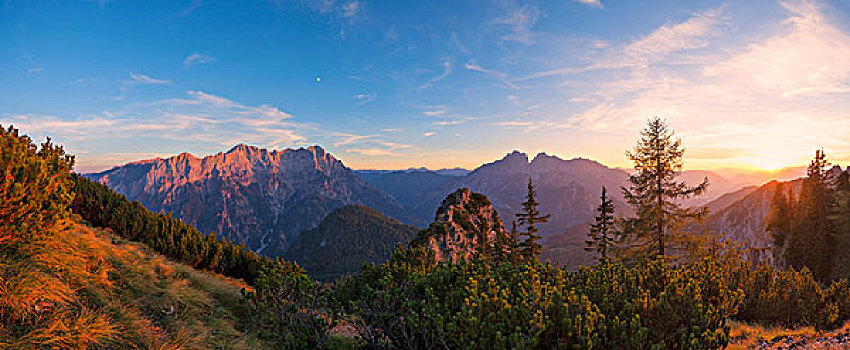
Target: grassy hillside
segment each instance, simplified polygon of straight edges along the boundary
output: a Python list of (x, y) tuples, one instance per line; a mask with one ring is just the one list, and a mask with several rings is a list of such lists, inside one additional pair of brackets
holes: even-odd
[(140, 244), (126, 241), (107, 231), (95, 229), (70, 221), (64, 221), (49, 234), (34, 236), (32, 240), (13, 249), (4, 245), (0, 276), (0, 308), (5, 322), (0, 322), (0, 349), (52, 348), (87, 348), (198, 349), (220, 348), (239, 349), (264, 348), (264, 344), (247, 332), (247, 306), (240, 304), (240, 289), (246, 286), (240, 281), (225, 278), (169, 261)]
[[(123, 240), (127, 230), (105, 231), (89, 227), (69, 209), (75, 196), (70, 175), (74, 159), (48, 140), (39, 147), (12, 127), (0, 130), (0, 349), (158, 349), (261, 348), (265, 346), (249, 332), (252, 310), (240, 303), (242, 283), (195, 270), (191, 267), (170, 261), (141, 245)], [(191, 249), (192, 240), (180, 239), (186, 258), (201, 257), (197, 252), (218, 252), (221, 244), (197, 244), (201, 249)], [(215, 258), (216, 263), (222, 254), (207, 254)], [(127, 211), (113, 214), (133, 214)]]

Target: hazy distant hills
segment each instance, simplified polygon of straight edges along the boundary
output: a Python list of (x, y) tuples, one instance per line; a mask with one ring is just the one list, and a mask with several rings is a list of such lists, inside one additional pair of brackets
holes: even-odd
[(413, 220), (395, 198), (375, 188), (356, 175), (339, 160), (317, 146), (305, 148), (274, 151), (239, 144), (227, 152), (200, 158), (184, 153), (170, 158), (139, 161), (87, 176), (140, 203), (152, 211), (170, 212), (173, 216), (194, 225), (203, 232), (215, 231), (228, 239), (246, 243), (253, 250), (260, 251), (275, 245), (274, 251), (281, 251), (299, 232), (316, 227), (329, 212), (347, 204), (363, 204), (408, 223)]
[(354, 170), (357, 174), (376, 174), (399, 173), (435, 173), (440, 175), (453, 176), (463, 176), (469, 173), (471, 171), (466, 169), (460, 168), (447, 168), (435, 170), (431, 170), (427, 168), (423, 167), (417, 168), (411, 168), (404, 170), (380, 170), (376, 169)]

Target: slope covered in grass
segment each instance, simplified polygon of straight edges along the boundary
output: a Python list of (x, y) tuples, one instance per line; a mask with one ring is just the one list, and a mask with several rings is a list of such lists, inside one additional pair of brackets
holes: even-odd
[[(242, 283), (195, 270), (191, 267), (172, 262), (140, 245), (120, 239), (128, 232), (94, 229), (82, 223), (82, 218), (69, 210), (75, 194), (72, 190), (70, 174), (75, 159), (48, 141), (39, 146), (10, 126), (7, 130), (0, 127), (0, 349), (155, 349), (264, 348), (250, 330), (250, 308), (240, 303)], [(202, 249), (183, 249), (187, 252), (219, 252), (220, 244), (198, 244)], [(207, 254), (217, 259), (206, 259), (216, 263), (221, 254)], [(203, 266), (211, 269), (218, 264), (209, 263)], [(183, 254), (188, 258), (199, 255)]]
[(67, 220), (49, 234), (33, 236), (33, 240), (14, 249), (4, 246), (0, 277), (0, 309), (4, 310), (0, 327), (0, 348), (16, 349), (37, 348), (87, 348), (197, 349), (220, 348), (249, 349), (265, 347), (247, 330), (248, 308), (240, 303), (240, 289), (245, 287), (241, 281), (228, 279), (172, 262), (152, 252), (141, 244), (128, 242), (106, 231), (94, 229)]

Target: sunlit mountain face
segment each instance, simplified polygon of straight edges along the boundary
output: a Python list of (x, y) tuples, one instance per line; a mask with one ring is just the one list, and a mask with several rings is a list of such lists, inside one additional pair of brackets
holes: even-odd
[(132, 161), (182, 153), (215, 154), (242, 142), (271, 150), (321, 145), (354, 169), (473, 168), (515, 149), (552, 154), (564, 159), (584, 156), (612, 167), (631, 168), (623, 152), (636, 142), (636, 133), (652, 115), (666, 119), (687, 147), (685, 168), (747, 174), (775, 171), (768, 176), (747, 175), (757, 182), (785, 175), (779, 169), (805, 166), (815, 149), (823, 148), (833, 163), (850, 163), (846, 140), (850, 130), (850, 49), (849, 4), (834, 0), (655, 2), (590, 1), (452, 1), (393, 3), (352, 0), (309, 1), (305, 0), (221, 3), (189, 0), (151, 4), (127, 1), (74, 1), (48, 5), (10, 0), (0, 7), (0, 74), (0, 125), (14, 124), (38, 139), (49, 135), (77, 156), (77, 171), (95, 172)]

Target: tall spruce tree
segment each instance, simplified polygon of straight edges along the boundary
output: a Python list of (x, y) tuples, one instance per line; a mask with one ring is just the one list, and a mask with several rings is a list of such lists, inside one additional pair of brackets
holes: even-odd
[(785, 187), (783, 183), (777, 182), (775, 186), (774, 193), (771, 202), (771, 206), (767, 216), (765, 230), (769, 232), (773, 241), (773, 255), (781, 264), (788, 237), (791, 235), (794, 220), (793, 215), (793, 194), (789, 192), (787, 197), (785, 193)]
[(829, 185), (830, 179), (826, 168), (830, 165), (823, 150), (817, 150), (814, 158), (807, 169), (807, 176), (803, 181), (793, 222), (792, 234), (788, 238), (787, 245), (783, 252), (783, 259), (790, 266), (797, 269), (807, 267), (818, 280), (824, 281), (832, 278), (832, 273), (837, 240), (832, 221), (829, 217), (830, 207), (833, 202), (832, 191)]
[(606, 188), (602, 186), (601, 203), (597, 208), (597, 215), (595, 218), (595, 222), (591, 224), (588, 234), (589, 239), (586, 242), (585, 250), (589, 252), (596, 252), (598, 260), (607, 260), (610, 251), (616, 246), (618, 238), (618, 233), (615, 226), (613, 216), (615, 208), (612, 200), (608, 197)]
[(681, 172), (685, 150), (682, 146), (681, 139), (673, 138), (674, 133), (662, 119), (656, 117), (649, 120), (646, 128), (641, 131), (641, 137), (633, 150), (626, 152), (627, 157), (634, 162), (635, 173), (629, 177), (629, 186), (622, 188), (625, 199), (634, 209), (636, 217), (625, 221), (624, 233), (628, 235), (632, 252), (640, 257), (663, 257), (667, 253), (668, 239), (672, 234), (672, 229), (689, 218), (700, 218), (708, 212), (705, 208), (693, 209), (680, 207), (677, 201), (703, 193), (709, 185), (706, 177), (701, 184), (691, 187), (685, 183), (674, 181)]
[(536, 261), (542, 253), (542, 246), (539, 242), (540, 238), (537, 225), (548, 221), (550, 215), (542, 215), (539, 210), (540, 203), (536, 199), (536, 193), (531, 179), (529, 177), (528, 184), (528, 190), (525, 202), (522, 203), (522, 211), (516, 215), (520, 225), (524, 226), (525, 230), (520, 233), (525, 237), (519, 248), (522, 259), (529, 262)]
[(836, 259), (834, 263), (836, 268), (835, 275), (838, 277), (846, 277), (850, 276), (850, 254), (846, 253), (850, 251), (850, 167), (835, 177), (833, 184), (834, 192), (833, 204), (831, 209), (831, 217), (837, 237), (836, 251), (841, 253), (836, 255)]

